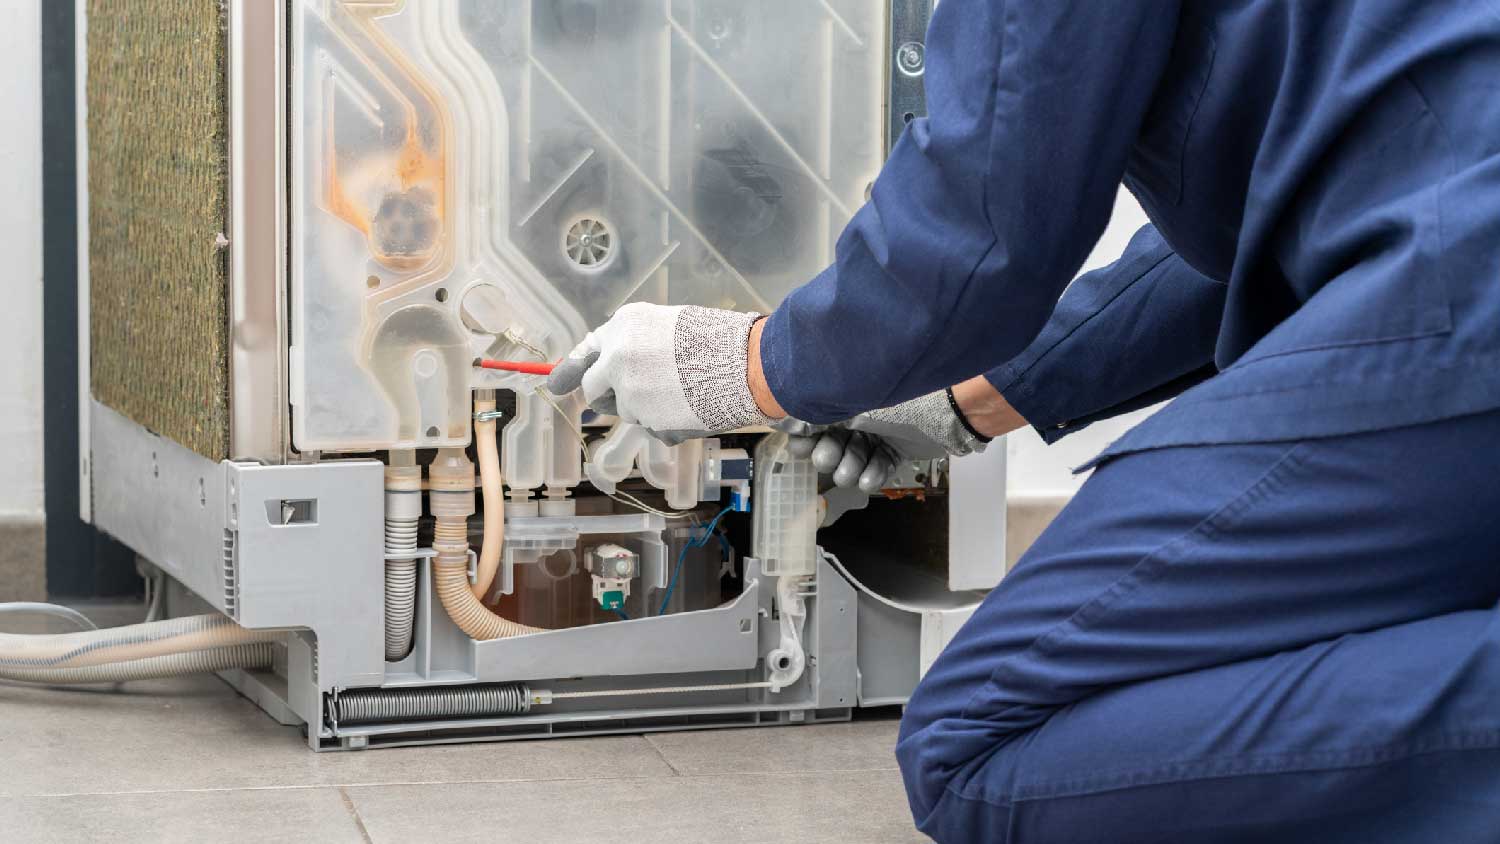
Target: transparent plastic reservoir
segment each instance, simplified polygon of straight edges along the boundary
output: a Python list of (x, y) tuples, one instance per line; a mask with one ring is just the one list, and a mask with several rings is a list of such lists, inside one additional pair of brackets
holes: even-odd
[(534, 376), (474, 371), (476, 355), (556, 359), (622, 304), (636, 300), (766, 311), (831, 261), (835, 239), (859, 205), (881, 162), (886, 3), (856, 0), (294, 0), (292, 95), (292, 305), (291, 396), (297, 449), (333, 451), (464, 444), (469, 439), (470, 388), (532, 389)]

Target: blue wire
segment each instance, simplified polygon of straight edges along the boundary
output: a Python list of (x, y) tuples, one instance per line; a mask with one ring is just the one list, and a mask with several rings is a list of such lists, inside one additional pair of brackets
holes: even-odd
[(621, 619), (626, 621), (631, 620), (629, 615), (622, 609), (616, 609), (613, 610)]
[[(663, 615), (672, 596), (683, 567), (688, 550), (692, 548), (700, 548), (707, 544), (710, 538), (718, 535), (714, 533), (718, 523), (723, 516), (731, 511), (732, 507), (726, 507), (713, 517), (707, 524), (702, 535), (684, 544), (675, 562), (674, 569), (659, 609), (656, 616)], [(727, 540), (719, 536), (727, 552)]]

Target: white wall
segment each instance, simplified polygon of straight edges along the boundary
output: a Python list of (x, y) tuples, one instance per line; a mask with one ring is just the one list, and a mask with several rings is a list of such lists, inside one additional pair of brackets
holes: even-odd
[[(1008, 494), (1012, 499), (1045, 498), (1071, 495), (1086, 477), (1071, 474), (1070, 469), (1085, 462), (1150, 413), (1151, 408), (1097, 423), (1048, 447), (1032, 429), (1027, 428), (1008, 436)], [(1128, 191), (1121, 189), (1108, 227), (1083, 268), (1084, 272), (1110, 263), (1122, 253), (1129, 239), (1148, 219)]]
[(0, 0), (0, 114), (6, 115), (6, 131), (0, 131), (0, 182), (6, 194), (0, 205), (0, 255), (5, 256), (5, 270), (0, 279), (0, 413), (0, 519), (37, 519), (43, 516), (42, 395), (42, 267), (40, 3), (35, 0)]

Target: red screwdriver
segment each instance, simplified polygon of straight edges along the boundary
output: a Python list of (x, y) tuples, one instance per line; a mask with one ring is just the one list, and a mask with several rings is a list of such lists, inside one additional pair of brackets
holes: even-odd
[(480, 368), (546, 376), (552, 374), (555, 364), (550, 363), (487, 359), (481, 358), (475, 360), (475, 365)]

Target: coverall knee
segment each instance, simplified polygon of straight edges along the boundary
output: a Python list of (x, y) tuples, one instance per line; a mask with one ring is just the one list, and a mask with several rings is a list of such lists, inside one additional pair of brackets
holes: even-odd
[[(938, 659), (909, 702), (897, 751), (918, 826), (941, 841), (1146, 841), (1297, 840), (1300, 829), (1322, 842), (1338, 831), (1407, 818), (1413, 830), (1447, 829), (1423, 814), (1415, 782), (1447, 784), (1455, 837), (1446, 840), (1500, 840), (1500, 704), (1500, 555), (1495, 542), (1500, 489), (1500, 412), (1407, 428), (1300, 442), (1171, 448), (1124, 455), (1104, 463)], [(1316, 779), (1322, 815), (1305, 800), (1308, 778)], [(1463, 835), (1487, 824), (1490, 838)]]

